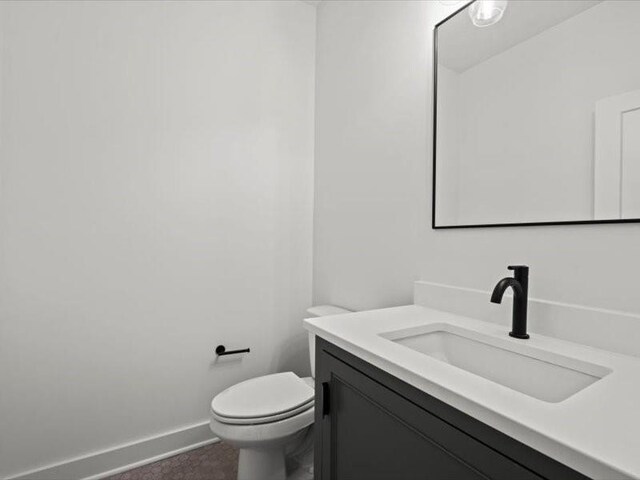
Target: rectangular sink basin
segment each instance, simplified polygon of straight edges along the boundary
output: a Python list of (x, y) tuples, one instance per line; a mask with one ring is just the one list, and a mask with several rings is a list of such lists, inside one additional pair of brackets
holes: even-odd
[(553, 403), (561, 402), (598, 381), (612, 371), (604, 367), (548, 352), (525, 345), (519, 345), (507, 340), (503, 340), (444, 323), (381, 334), (381, 336), (399, 344), (435, 359), (543, 401)]

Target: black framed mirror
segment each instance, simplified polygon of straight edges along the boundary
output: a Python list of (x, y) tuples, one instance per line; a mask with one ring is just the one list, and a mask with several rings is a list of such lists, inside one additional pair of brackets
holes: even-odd
[(602, 0), (477, 0), (467, 4), (436, 25), (434, 35), (433, 229), (640, 222), (640, 64), (637, 47), (640, 43), (640, 1)]

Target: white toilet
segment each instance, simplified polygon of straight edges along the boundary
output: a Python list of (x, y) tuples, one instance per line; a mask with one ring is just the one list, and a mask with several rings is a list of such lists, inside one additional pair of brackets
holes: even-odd
[[(240, 449), (238, 471), (238, 480), (286, 480), (285, 458), (286, 453), (295, 450), (296, 446), (304, 441), (314, 420), (314, 377), (301, 378), (291, 372), (285, 372), (254, 378), (237, 384), (223, 391), (212, 400), (210, 414), (210, 427), (214, 434), (224, 441)], [(328, 305), (310, 307), (307, 311), (311, 316), (322, 316), (348, 313), (350, 310)], [(315, 335), (309, 334), (309, 349), (312, 377), (315, 373)]]

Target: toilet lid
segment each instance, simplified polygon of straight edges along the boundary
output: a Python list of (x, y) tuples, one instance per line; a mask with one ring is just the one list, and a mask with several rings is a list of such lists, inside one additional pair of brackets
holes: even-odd
[(270, 417), (299, 409), (313, 401), (315, 391), (302, 379), (291, 372), (286, 372), (254, 378), (237, 384), (223, 391), (214, 398), (211, 405), (212, 412), (220, 417), (243, 419)]

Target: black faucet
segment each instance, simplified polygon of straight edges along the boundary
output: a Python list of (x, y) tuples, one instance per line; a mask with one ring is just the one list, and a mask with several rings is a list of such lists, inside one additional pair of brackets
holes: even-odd
[(514, 271), (514, 277), (506, 277), (500, 280), (495, 287), (491, 296), (491, 302), (500, 304), (505, 291), (510, 286), (513, 290), (513, 309), (512, 330), (509, 334), (510, 336), (521, 339), (528, 339), (527, 326), (528, 279), (529, 266), (518, 265), (516, 266), (509, 266), (508, 269)]

